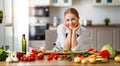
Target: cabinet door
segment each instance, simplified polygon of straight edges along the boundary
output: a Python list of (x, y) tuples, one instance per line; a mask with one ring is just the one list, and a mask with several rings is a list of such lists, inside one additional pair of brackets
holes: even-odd
[(50, 4), (50, 0), (29, 0), (29, 5), (30, 7), (39, 6), (49, 6)]
[(5, 27), (5, 49), (8, 50), (6, 49), (13, 50), (13, 45), (14, 47), (13, 42), (13, 27), (12, 26), (9, 26)]
[(117, 28), (117, 35), (116, 33), (117, 37), (117, 43), (116, 47), (119, 51), (120, 49), (120, 28)]
[(95, 34), (96, 38), (95, 39), (96, 43), (94, 43), (98, 46), (96, 47), (99, 51), (105, 44), (112, 44), (115, 49), (115, 43), (116, 45), (115, 41), (116, 43), (115, 33), (115, 29), (113, 28), (98, 28), (96, 29), (95, 30)]
[(4, 26), (0, 24), (0, 48), (3, 48), (4, 44)]
[(93, 30), (92, 28), (88, 28), (88, 29), (84, 34), (83, 39), (82, 37), (81, 42), (84, 44), (81, 44), (81, 50), (86, 51), (90, 48), (95, 48), (96, 46), (95, 44), (94, 46), (93, 39), (93, 33), (94, 35)]
[(61, 1), (61, 6), (72, 6), (72, 0), (61, 0), (62, 2)]
[(3, 10), (3, 0), (0, 0), (0, 10)]
[(51, 0), (51, 6), (71, 6), (72, 4), (72, 0)]
[(117, 0), (115, 1), (116, 5), (120, 5), (120, 0)]
[(115, 5), (115, 1), (117, 0), (107, 0), (103, 3), (106, 5)]
[(108, 6), (115, 5), (115, 0), (93, 0), (93, 4), (97, 6)]
[(5, 20), (5, 24), (6, 24), (9, 25), (7, 24), (12, 24), (12, 0), (4, 0), (4, 12)]

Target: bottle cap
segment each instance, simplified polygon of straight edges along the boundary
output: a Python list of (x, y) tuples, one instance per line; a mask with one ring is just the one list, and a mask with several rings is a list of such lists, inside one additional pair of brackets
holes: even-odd
[(25, 36), (25, 34), (22, 35)]

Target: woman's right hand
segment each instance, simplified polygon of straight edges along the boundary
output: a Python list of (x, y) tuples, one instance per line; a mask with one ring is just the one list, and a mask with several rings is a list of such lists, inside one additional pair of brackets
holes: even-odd
[(66, 21), (64, 21), (64, 25), (67, 30), (71, 30), (66, 23)]

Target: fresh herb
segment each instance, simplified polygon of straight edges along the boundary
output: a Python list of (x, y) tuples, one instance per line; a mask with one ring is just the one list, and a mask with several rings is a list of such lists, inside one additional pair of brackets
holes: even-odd
[(70, 50), (65, 50), (63, 51), (67, 53), (68, 51), (68, 53), (73, 51)]
[(8, 54), (5, 50), (1, 49), (0, 50), (0, 61), (2, 61), (6, 59), (8, 55)]
[(92, 55), (94, 53), (84, 52), (84, 56), (87, 57), (90, 55)]

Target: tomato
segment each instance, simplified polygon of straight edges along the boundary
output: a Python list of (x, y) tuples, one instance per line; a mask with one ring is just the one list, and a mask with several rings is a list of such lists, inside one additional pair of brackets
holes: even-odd
[(36, 55), (38, 54), (38, 51), (34, 49), (32, 49), (31, 52)]
[(28, 61), (26, 57), (25, 58), (24, 56), (23, 61), (27, 62), (25, 61)]
[(42, 53), (38, 53), (37, 55), (38, 59), (43, 59), (44, 58), (44, 54)]
[(24, 57), (22, 57), (24, 56), (20, 57), (20, 61), (23, 61)]
[(53, 57), (57, 60), (58, 59), (58, 55), (56, 55)]
[(31, 61), (34, 61), (35, 60), (35, 56), (31, 55), (30, 57)]
[(93, 48), (89, 48), (88, 51), (93, 51), (94, 49)]
[(53, 59), (52, 55), (48, 55), (47, 58), (48, 62), (49, 61)]
[(31, 57), (29, 55), (27, 58), (28, 61), (31, 61)]

